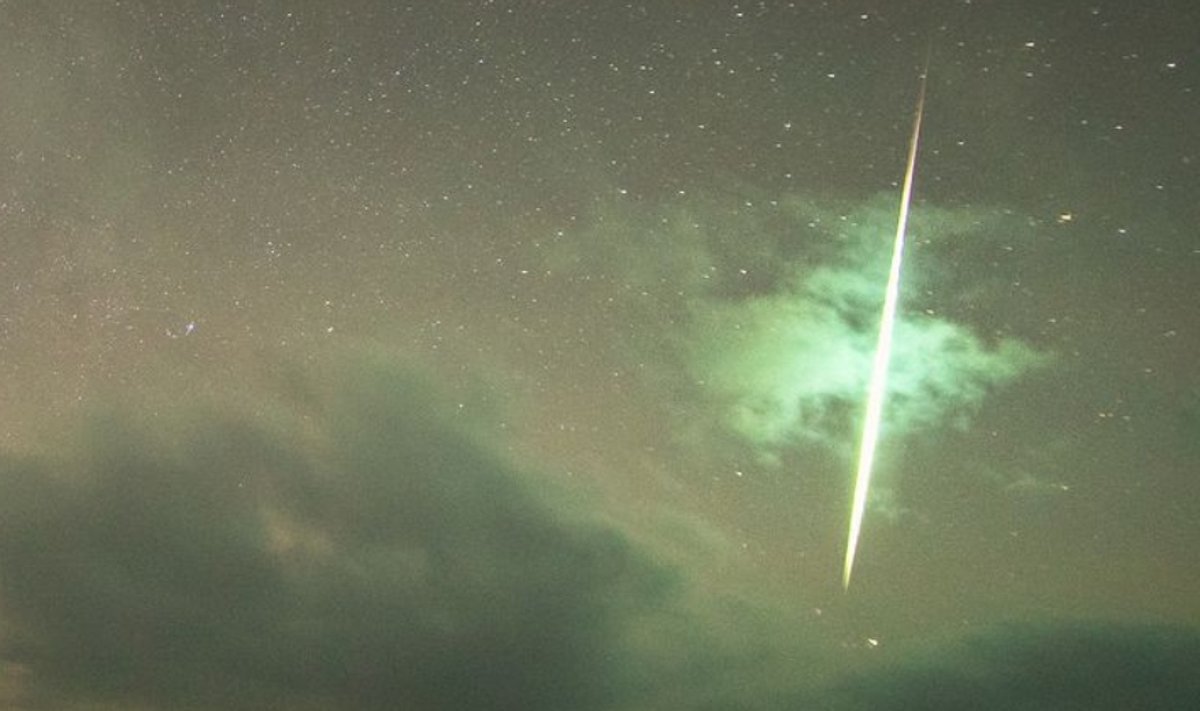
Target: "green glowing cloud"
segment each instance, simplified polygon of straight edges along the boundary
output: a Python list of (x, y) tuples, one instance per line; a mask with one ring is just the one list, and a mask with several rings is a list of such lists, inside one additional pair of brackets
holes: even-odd
[[(628, 207), (608, 211), (579, 242), (572, 243), (575, 267), (614, 285), (623, 296), (636, 357), (678, 372), (657, 374), (674, 389), (684, 435), (691, 441), (699, 428), (715, 428), (752, 446), (762, 460), (770, 461), (787, 447), (816, 444), (848, 453), (852, 447), (873, 355), (895, 220), (895, 196), (885, 195), (861, 205), (839, 205), (798, 199), (734, 198), (725, 202), (695, 201), (660, 212), (631, 213)], [(912, 250), (906, 265), (891, 367), (884, 429), (891, 437), (946, 425), (964, 426), (990, 391), (1046, 361), (1047, 355), (1014, 338), (979, 334), (971, 327), (936, 314), (957, 307), (956, 298), (978, 299), (978, 281), (962, 271), (986, 268), (956, 253), (952, 262), (944, 255), (963, 246), (1014, 236), (1014, 218), (1000, 211), (916, 208), (908, 228)]]
[[(710, 399), (722, 409), (721, 422), (753, 445), (772, 449), (807, 439), (844, 447), (866, 389), (876, 339), (879, 308), (882, 301), (892, 218), (872, 204), (835, 221), (831, 238), (841, 244), (840, 254), (820, 267), (797, 267), (787, 280), (768, 293), (737, 300), (705, 299), (697, 305), (687, 341), (687, 362), (691, 375)], [(963, 425), (993, 387), (1009, 382), (1047, 358), (1013, 337), (985, 341), (965, 325), (906, 308), (903, 291), (888, 384), (889, 396), (883, 428), (894, 435), (950, 424)], [(984, 225), (976, 219), (943, 211), (914, 217), (913, 236), (935, 240), (936, 235), (919, 232), (940, 224), (944, 227)], [(917, 250), (906, 269), (921, 272), (923, 254)], [(906, 276), (905, 289), (923, 280)]]

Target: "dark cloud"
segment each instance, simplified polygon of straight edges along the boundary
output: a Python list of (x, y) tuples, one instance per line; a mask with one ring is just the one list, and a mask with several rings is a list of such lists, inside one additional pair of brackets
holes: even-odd
[(853, 709), (884, 711), (951, 709), (1046, 711), (1156, 709), (1193, 709), (1200, 694), (1200, 635), (1192, 630), (1168, 627), (1096, 624), (1046, 627), (1027, 625), (1000, 627), (923, 655), (910, 656), (898, 664), (851, 678), (815, 707), (849, 711)]
[(3, 602), (3, 654), (9, 670), (22, 672), (27, 698), (53, 706), (104, 700), (160, 708), (589, 708), (619, 705), (634, 676), (646, 673), (625, 634), (674, 594), (675, 578), (611, 528), (566, 515), (532, 491), (532, 481), (492, 452), (420, 383), (393, 368), (361, 365), (341, 370), (287, 408), (263, 402), (256, 418), (162, 412), (153, 427), (131, 413), (94, 417), (73, 450), (53, 457), (7, 458), (0, 466), (0, 592)]

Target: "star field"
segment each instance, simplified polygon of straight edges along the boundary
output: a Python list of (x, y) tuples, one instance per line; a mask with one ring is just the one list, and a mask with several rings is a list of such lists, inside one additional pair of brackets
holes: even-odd
[[(0, 695), (6, 708), (667, 708), (1062, 708), (1181, 708), (1200, 691), (1190, 671), (1200, 659), (1200, 479), (1197, 287), (1200, 283), (1197, 10), (1187, 3), (676, 2), (72, 2), (0, 3)], [(853, 588), (839, 584), (855, 450), (919, 75), (928, 50), (930, 67), (889, 398)]]

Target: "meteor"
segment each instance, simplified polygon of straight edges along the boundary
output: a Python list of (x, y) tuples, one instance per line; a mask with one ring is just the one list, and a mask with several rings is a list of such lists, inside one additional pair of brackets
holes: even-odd
[(922, 73), (910, 140), (897, 224), (877, 343), (869, 385), (859, 455), (842, 577), (843, 588), (848, 590), (863, 521), (886, 394), (887, 380), (898, 301), (902, 259), (924, 107), (928, 61)]

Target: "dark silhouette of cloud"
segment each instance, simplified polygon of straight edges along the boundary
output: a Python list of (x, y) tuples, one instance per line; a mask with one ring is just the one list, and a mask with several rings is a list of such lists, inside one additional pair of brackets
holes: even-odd
[(1055, 626), (1010, 625), (972, 636), (929, 653), (907, 658), (897, 665), (850, 677), (813, 707), (839, 710), (914, 711), (969, 708), (978, 711), (1108, 711), (1194, 709), (1200, 694), (1200, 634), (1192, 630), (1170, 627), (1102, 624), (1079, 624)]
[(0, 458), (0, 705), (13, 708), (216, 709), (705, 709), (873, 711), (940, 709), (1189, 709), (1200, 696), (1200, 634), (1176, 628), (1092, 625), (1003, 627), (840, 677), (835, 686), (821, 686), (832, 665), (855, 660), (786, 609), (698, 591), (686, 567), (671, 566), (578, 503), (536, 488), (542, 481), (496, 453), (487, 432), (406, 371), (367, 358), (285, 377), (287, 397), (257, 400), (249, 407), (118, 408), (93, 416), (54, 453)]
[(674, 593), (675, 575), (650, 560), (614, 529), (564, 514), (531, 491), (531, 481), (456, 423), (424, 385), (395, 369), (363, 364), (339, 371), (334, 384), (284, 410), (267, 404), (256, 419), (182, 412), (148, 428), (129, 413), (94, 417), (71, 452), (52, 457), (9, 457), (0, 464), (0, 598), (3, 602), (3, 659), (10, 669), (23, 670), (25, 702), (64, 707), (75, 701), (139, 704), (155, 708), (456, 708), (587, 709), (622, 703), (631, 677), (646, 672), (624, 640), (626, 630)]

